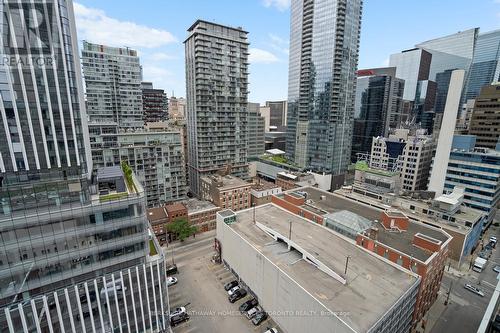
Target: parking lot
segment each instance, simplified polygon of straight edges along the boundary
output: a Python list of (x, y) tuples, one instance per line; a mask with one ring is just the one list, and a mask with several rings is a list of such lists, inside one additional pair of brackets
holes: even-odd
[[(255, 332), (262, 333), (269, 327), (276, 327), (269, 318), (258, 326), (254, 326), (247, 318), (239, 313), (238, 308), (240, 304), (251, 298), (250, 294), (233, 304), (228, 301), (228, 295), (224, 288), (224, 284), (233, 280), (234, 276), (221, 265), (212, 263), (211, 260), (213, 252), (213, 237), (175, 248), (174, 254), (175, 262), (180, 272), (174, 276), (178, 278), (178, 283), (169, 288), (169, 297), (171, 309), (184, 305), (190, 316), (189, 320), (173, 328), (174, 333), (201, 332), (217, 332), (221, 333), (230, 332)], [(171, 250), (167, 250), (168, 259), (171, 263)]]

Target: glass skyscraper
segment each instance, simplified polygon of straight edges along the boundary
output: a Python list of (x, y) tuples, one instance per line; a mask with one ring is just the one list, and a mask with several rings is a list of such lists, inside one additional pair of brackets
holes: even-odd
[(399, 53), (393, 54), (390, 56), (389, 65), (391, 67), (396, 67), (396, 77), (405, 80), (403, 99), (409, 101), (414, 101), (418, 82), (424, 80), (428, 80), (432, 55), (428, 52), (422, 49), (414, 48), (415, 49), (406, 50)]
[(436, 75), (450, 69), (463, 69), (468, 72), (473, 58), (475, 45), (479, 28), (473, 28), (453, 34), (423, 42), (415, 45), (416, 48), (423, 49), (432, 54), (432, 59), (428, 79), (432, 81), (436, 81)]
[(495, 82), (500, 80), (500, 30), (497, 30), (479, 34), (477, 39), (472, 63), (469, 75), (467, 79), (465, 92), (464, 93), (463, 102), (466, 102), (467, 100), (476, 98), (480, 93), (481, 88)]
[(390, 128), (396, 128), (400, 123), (400, 113), (402, 110), (402, 98), (404, 86), (404, 80), (395, 77), (396, 68), (392, 67), (383, 68), (359, 70), (356, 87), (356, 93), (352, 144), (351, 161), (356, 162), (358, 153), (370, 153), (372, 146), (372, 141), (373, 137), (384, 136), (388, 135)]
[(293, 0), (291, 6), (291, 28), (289, 72), (287, 130), (287, 154), (298, 166), (320, 172), (326, 172), (341, 176), (346, 170), (350, 160), (356, 77), (355, 72), (357, 67), (362, 6), (362, 0)]
[[(145, 214), (145, 193), (137, 180), (119, 167), (99, 169), (92, 174), (89, 142), (72, 0), (5, 1), (0, 4), (2, 25), (0, 47), (2, 63), (0, 71), (0, 138), (6, 144), (0, 145), (0, 325), (2, 332), (59, 332), (114, 331), (125, 323), (135, 331), (158, 331), (168, 326), (165, 316), (168, 312), (163, 253), (159, 247), (159, 255), (149, 256), (148, 223)], [(132, 317), (147, 318), (153, 304), (158, 315), (140, 323), (131, 321)], [(143, 293), (144, 299), (138, 297), (133, 301), (135, 292)], [(126, 302), (135, 304), (133, 308), (127, 308)], [(139, 314), (138, 305), (146, 310)]]

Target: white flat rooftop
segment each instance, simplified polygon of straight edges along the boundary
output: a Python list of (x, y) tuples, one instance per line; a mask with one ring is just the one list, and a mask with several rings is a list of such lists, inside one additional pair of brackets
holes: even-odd
[[(347, 312), (348, 316), (341, 316), (342, 320), (358, 332), (364, 332), (371, 328), (403, 295), (417, 283), (418, 276), (401, 269), (396, 265), (373, 254), (322, 226), (306, 220), (273, 204), (255, 207), (256, 222), (273, 231), (288, 238), (290, 230), (290, 223), (292, 223), (291, 240), (302, 250), (313, 256), (315, 260), (348, 281), (342, 284), (342, 279), (337, 279), (303, 259), (290, 262), (289, 257), (295, 252), (300, 259), (300, 252), (288, 251), (283, 243), (278, 242), (253, 221), (254, 208), (236, 212), (236, 222), (229, 225), (238, 235), (247, 241), (315, 298), (332, 312)], [(346, 259), (349, 255), (347, 275), (344, 274)]]

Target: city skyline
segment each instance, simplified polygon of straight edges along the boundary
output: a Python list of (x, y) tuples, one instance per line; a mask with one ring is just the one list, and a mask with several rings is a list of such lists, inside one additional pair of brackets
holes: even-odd
[[(114, 46), (127, 46), (138, 50), (143, 68), (144, 80), (153, 82), (157, 87), (166, 91), (168, 96), (185, 96), (184, 50), (183, 42), (187, 36), (187, 28), (198, 18), (236, 27), (241, 26), (249, 32), (250, 54), (249, 101), (264, 104), (266, 100), (281, 100), (287, 98), (289, 37), (290, 31), (290, 18), (289, 0), (254, 0), (243, 3), (224, 0), (208, 4), (192, 0), (193, 5), (185, 2), (164, 3), (153, 1), (141, 4), (140, 8), (131, 8), (132, 4), (112, 1), (81, 0), (74, 3), (79, 39)], [(390, 54), (399, 52), (421, 42), (479, 26), (482, 33), (500, 28), (500, 2), (492, 0), (484, 0), (471, 6), (465, 1), (458, 2), (444, 1), (427, 5), (420, 3), (399, 3), (395, 1), (365, 1), (363, 5), (364, 16), (362, 21), (359, 68), (381, 67), (387, 65)], [(425, 15), (426, 20), (415, 20), (412, 25), (405, 24), (408, 18), (407, 11), (414, 17)], [(381, 24), (385, 17), (391, 17), (391, 24)], [(232, 15), (243, 11), (251, 15)], [(438, 19), (439, 24), (427, 24)], [(123, 33), (124, 29), (129, 30), (127, 34)], [(432, 5), (433, 11), (427, 10)]]

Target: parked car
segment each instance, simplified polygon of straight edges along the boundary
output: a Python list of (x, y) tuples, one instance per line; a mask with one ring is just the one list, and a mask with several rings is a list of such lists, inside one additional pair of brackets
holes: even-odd
[(176, 308), (170, 315), (170, 322), (171, 326), (175, 326), (189, 319), (189, 315), (187, 313), (185, 308), (183, 307), (178, 307), (180, 308)]
[(493, 249), (493, 244), (492, 246), (493, 242), (492, 244), (491, 242), (487, 244), (484, 248), (485, 250), (490, 251)]
[(478, 256), (481, 258), (488, 260), (491, 254), (491, 251), (489, 251), (485, 249), (481, 251)]
[(178, 272), (177, 266), (174, 264), (166, 267), (166, 272), (167, 276), (174, 275), (172, 274), (177, 274)]
[(242, 288), (240, 286), (236, 286), (232, 288), (227, 292), (230, 297), (234, 292), (235, 292), (240, 289)]
[(249, 310), (254, 307), (258, 305), (258, 301), (254, 298), (251, 299), (246, 301), (239, 306), (239, 310), (240, 312), (244, 312)]
[(232, 280), (234, 281), (229, 282), (224, 285), (224, 289), (227, 291), (228, 291), (236, 286), (238, 286), (238, 281), (236, 280)]
[(260, 325), (263, 321), (267, 319), (268, 317), (267, 313), (263, 311), (259, 311), (261, 312), (256, 313), (252, 320), (252, 323), (256, 326)]
[(233, 303), (239, 300), (247, 295), (247, 291), (245, 289), (241, 288), (236, 291), (230, 296), (229, 295), (228, 300), (232, 303)]
[(278, 333), (278, 332), (277, 328), (273, 327), (272, 328), (268, 328), (264, 333)]
[(247, 311), (245, 315), (249, 320), (253, 318), (256, 314), (263, 311), (263, 309), (259, 306), (255, 306)]
[(174, 285), (178, 282), (178, 279), (175, 277), (170, 277), (172, 276), (168, 277), (167, 278), (167, 285), (168, 287)]
[(485, 295), (483, 291), (469, 284), (465, 284), (464, 288), (482, 297)]
[(495, 273), (500, 273), (500, 266), (498, 265), (497, 265), (493, 267), (493, 271), (497, 272)]
[(493, 236), (491, 238), (490, 236), (489, 243), (489, 245), (490, 243), (492, 247), (495, 248), (497, 243), (497, 237)]

